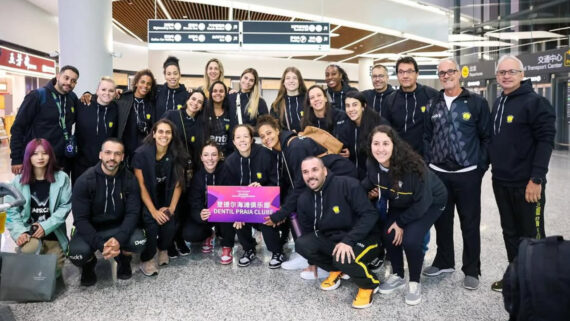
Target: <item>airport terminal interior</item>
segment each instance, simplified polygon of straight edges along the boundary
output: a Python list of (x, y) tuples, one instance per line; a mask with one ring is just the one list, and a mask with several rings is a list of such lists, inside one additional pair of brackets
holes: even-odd
[[(239, 89), (241, 72), (250, 66), (258, 71), (260, 93), (269, 106), (277, 97), (283, 70), (292, 65), (301, 71), (307, 87), (317, 84), (326, 88), (325, 69), (332, 63), (346, 70), (350, 85), (362, 91), (373, 88), (372, 67), (377, 64), (386, 65), (390, 86), (399, 87), (395, 63), (402, 56), (414, 57), (419, 67), (418, 83), (441, 90), (437, 67), (441, 59), (452, 58), (458, 62), (461, 86), (484, 97), (491, 108), (503, 91), (496, 78), (496, 62), (504, 54), (516, 56), (523, 62), (525, 79), (531, 79), (533, 89), (550, 103), (556, 116), (554, 146), (546, 177), (544, 217), (546, 236), (559, 235), (570, 240), (570, 184), (570, 2), (563, 0), (352, 0), (265, 0), (261, 1), (247, 0), (0, 0), (0, 182), (9, 182), (13, 177), (10, 164), (10, 129), (26, 94), (47, 84), (63, 65), (74, 65), (81, 71), (74, 93), (95, 92), (101, 76), (110, 76), (121, 90), (133, 89), (134, 74), (148, 67), (154, 74), (159, 85), (164, 83), (163, 62), (169, 55), (180, 58), (181, 83), (188, 88), (199, 88), (204, 82), (204, 66), (213, 57), (223, 62), (226, 86)], [(148, 277), (140, 273), (138, 255), (132, 260), (133, 277), (127, 281), (115, 278), (117, 264), (98, 255), (97, 284), (88, 288), (80, 285), (81, 270), (66, 260), (54, 301), (31, 303), (0, 302), (0, 308), (8, 308), (17, 320), (431, 320), (508, 320), (502, 294), (491, 290), (491, 285), (502, 277), (508, 264), (500, 220), (489, 168), (483, 177), (481, 189), (481, 270), (479, 289), (469, 291), (463, 287), (464, 274), (461, 270), (463, 243), (459, 220), (456, 213), (453, 234), (455, 246), (455, 272), (434, 277), (421, 276), (422, 302), (413, 307), (404, 302), (405, 289), (389, 294), (374, 293), (371, 307), (362, 310), (350, 308), (358, 288), (351, 280), (344, 280), (336, 291), (321, 291), (320, 280), (303, 280), (299, 270), (268, 269), (272, 254), (265, 246), (260, 232), (256, 232), (258, 258), (249, 267), (239, 267), (237, 261), (243, 251), (238, 242), (233, 250), (234, 261), (226, 266), (219, 263), (222, 247), (216, 239), (213, 253), (203, 254), (200, 249), (201, 243), (190, 244), (191, 255), (171, 259), (169, 265), (160, 267), (158, 276)], [(180, 24), (206, 24), (210, 22), (223, 26), (218, 38), (196, 31), (181, 33), (185, 38), (177, 38)], [(426, 268), (434, 259), (437, 248), (434, 227), (423, 264)], [(7, 230), (1, 235), (0, 252), (14, 252), (17, 247)], [(382, 283), (388, 278), (392, 267), (387, 263), (374, 272)], [(305, 29), (304, 35), (275, 31), (286, 25)], [(286, 258), (294, 253), (295, 244), (291, 237), (284, 250)], [(152, 26), (153, 21), (164, 25), (168, 32), (158, 32)], [(66, 222), (69, 234), (74, 223), (70, 213)]]

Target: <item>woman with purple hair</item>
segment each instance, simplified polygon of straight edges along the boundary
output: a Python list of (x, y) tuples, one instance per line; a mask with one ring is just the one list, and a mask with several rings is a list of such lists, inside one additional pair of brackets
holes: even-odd
[(11, 184), (21, 192), (26, 201), (23, 206), (7, 209), (7, 226), (11, 236), (22, 253), (56, 254), (58, 258), (57, 265), (58, 276), (60, 276), (64, 261), (68, 243), (65, 221), (71, 209), (71, 187), (70, 180), (67, 174), (57, 168), (57, 164), (53, 149), (49, 142), (41, 137), (29, 142), (25, 149), (22, 173), (15, 176)]

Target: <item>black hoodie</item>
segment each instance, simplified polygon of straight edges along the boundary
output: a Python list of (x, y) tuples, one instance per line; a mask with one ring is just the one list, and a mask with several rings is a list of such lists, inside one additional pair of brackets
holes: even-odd
[(492, 167), (493, 180), (512, 186), (525, 186), (531, 178), (540, 178), (545, 180), (554, 143), (555, 131), (555, 114), (553, 108), (546, 98), (539, 95), (534, 91), (530, 80), (523, 80), (519, 88), (508, 95), (503, 94), (495, 101), (491, 117), (493, 130), (489, 147), (489, 156)]
[(428, 101), (432, 98), (437, 96), (439, 92), (430, 87), (418, 84), (416, 88), (413, 92), (405, 92), (400, 88), (385, 98), (385, 110), (382, 111), (382, 116), (388, 120), (391, 125), (405, 141), (409, 143), (416, 152), (423, 156), (423, 142), (424, 120), (424, 115), (427, 110)]
[(134, 175), (122, 166), (115, 176), (108, 176), (101, 170), (101, 161), (86, 171), (76, 181), (73, 188), (72, 207), (74, 222), (77, 232), (92, 248), (102, 250), (104, 243), (108, 240), (100, 238), (95, 232), (120, 226), (119, 232), (114, 236), (121, 245), (126, 245), (140, 218), (140, 209), (141, 203), (139, 186)]
[[(298, 197), (306, 187), (301, 171), (301, 164), (304, 159), (309, 156), (318, 156), (326, 152), (324, 148), (308, 137), (298, 137), (293, 132), (285, 131), (281, 131), (279, 137), (281, 148), (281, 159), (283, 163), (283, 170), (282, 179), (289, 180), (289, 190), (285, 199), (281, 201), (281, 209), (270, 216), (273, 222), (279, 222), (286, 218), (296, 210)], [(357, 173), (355, 167), (348, 159), (336, 154), (332, 154), (321, 157), (322, 161), (329, 170), (339, 176), (346, 176), (357, 177)]]
[(76, 119), (75, 134), (77, 139), (78, 149), (78, 156), (75, 161), (85, 166), (94, 166), (99, 160), (99, 153), (103, 142), (110, 137), (117, 137), (118, 115), (117, 105), (114, 101), (105, 107), (97, 103), (97, 96), (93, 95), (89, 106), (79, 102), (76, 112)]
[[(248, 105), (251, 93), (242, 93), (242, 91), (228, 95), (228, 99), (230, 107), (230, 117), (231, 127), (230, 132), (232, 132), (234, 127), (239, 124), (239, 121), (237, 111), (237, 97), (239, 94), (240, 101), (242, 120), (242, 124), (248, 124), (255, 127), (256, 125), (257, 118), (251, 119), (248, 110)], [(269, 110), (266, 103), (264, 99), (260, 95), (258, 106), (258, 117), (261, 115), (268, 114)]]
[(351, 87), (347, 84), (343, 83), (343, 85), (340, 91), (335, 91), (331, 88), (329, 87), (328, 86), (326, 90), (327, 96), (332, 107), (340, 110), (345, 111), (345, 103), (346, 93), (350, 91), (358, 91), (355, 87)]
[(156, 106), (156, 115), (159, 116), (163, 115), (166, 111), (173, 110), (184, 109), (187, 101), (190, 95), (186, 88), (183, 84), (180, 84), (178, 88), (170, 89), (166, 83), (156, 87), (156, 98), (155, 102)]
[[(117, 102), (118, 108), (118, 138), (122, 140), (125, 146), (125, 153), (129, 158), (133, 155), (136, 148), (140, 146), (144, 138), (151, 131), (152, 125), (156, 122), (157, 118), (154, 102), (147, 97), (151, 96), (149, 95), (143, 99), (134, 98), (134, 91), (125, 91)], [(140, 127), (143, 123), (146, 124), (146, 133), (142, 132)]]
[(190, 205), (190, 215), (191, 219), (198, 223), (208, 223), (203, 221), (200, 216), (200, 212), (207, 207), (207, 185), (222, 185), (225, 178), (224, 163), (219, 161), (213, 173), (208, 173), (203, 167), (194, 174), (189, 192), (186, 194)]
[[(285, 106), (284, 120), (280, 122), (283, 129), (291, 131), (300, 132), (301, 130), (301, 120), (303, 116), (303, 107), (305, 99), (305, 94), (300, 94), (296, 96), (292, 96), (284, 95), (283, 99)], [(271, 111), (271, 115), (280, 120), (280, 115), (278, 111), (277, 111), (272, 108)]]
[(198, 165), (200, 161), (199, 156), (200, 152), (205, 141), (205, 130), (204, 113), (202, 112), (198, 113), (195, 117), (190, 117), (186, 112), (184, 108), (179, 110), (169, 110), (161, 117), (171, 121), (175, 124), (178, 135), (182, 142), (186, 144), (188, 153), (191, 157), (192, 162), (194, 166), (194, 170), (198, 170)]
[(62, 96), (55, 88), (56, 79), (54, 78), (41, 89), (35, 90), (26, 95), (19, 109), (11, 129), (10, 149), (12, 154), (10, 154), (12, 165), (18, 165), (23, 163), (25, 147), (32, 138), (45, 138), (51, 145), (58, 160), (62, 160), (64, 156), (65, 146), (66, 145), (62, 127), (60, 125), (60, 113), (56, 101), (56, 97), (60, 102), (61, 110), (64, 115), (67, 132), (71, 133), (72, 126), (75, 121), (75, 109), (78, 104), (78, 100), (75, 94), (71, 92)]
[(236, 186), (246, 186), (253, 182), (257, 182), (264, 186), (278, 186), (277, 179), (277, 173), (276, 158), (270, 150), (252, 142), (251, 151), (249, 157), (243, 157), (237, 150), (228, 157), (224, 162), (225, 172), (223, 185)]
[[(144, 144), (137, 148), (133, 158), (133, 168), (142, 170), (145, 186), (154, 205), (157, 209), (162, 206), (169, 206), (175, 189), (177, 184), (177, 180), (174, 174), (174, 161), (170, 149), (167, 152), (163, 157), (166, 175), (164, 195), (158, 195), (156, 171), (156, 146), (154, 142), (151, 144)], [(164, 200), (167, 204), (160, 204), (160, 200)], [(145, 206), (143, 210), (145, 211), (149, 210)]]
[(374, 89), (371, 89), (362, 91), (366, 98), (367, 106), (371, 108), (375, 111), (382, 116), (383, 114), (385, 103), (386, 102), (385, 98), (394, 91), (393, 87), (388, 83), (386, 90), (382, 92), (378, 92)]
[(370, 233), (380, 234), (376, 223), (379, 217), (368, 198), (365, 192), (357, 180), (351, 177), (337, 176), (329, 172), (320, 190), (316, 191), (307, 188), (299, 197), (297, 203), (297, 212), (302, 231), (306, 233), (314, 233), (318, 237), (322, 235), (334, 242), (342, 242), (353, 247), (356, 242), (367, 239)]
[(348, 118), (345, 112), (341, 110), (334, 108), (330, 108), (331, 115), (331, 119), (329, 122), (326, 116), (321, 118), (315, 116), (314, 114), (313, 119), (309, 119), (309, 126), (313, 126), (324, 130), (328, 132), (333, 136), (337, 136), (337, 130), (336, 132), (337, 127), (348, 120)]
[(398, 181), (398, 187), (394, 186), (392, 177), (390, 173), (389, 169), (384, 168), (376, 161), (369, 160), (367, 162), (367, 176), (360, 182), (367, 192), (378, 186), (382, 196), (388, 198), (388, 214), (397, 216), (396, 221), (399, 227), (403, 228), (409, 223), (419, 219), (424, 215), (431, 206), (445, 207), (447, 200), (447, 190), (445, 186), (435, 173), (426, 167), (423, 177), (414, 172), (406, 173), (402, 179)]

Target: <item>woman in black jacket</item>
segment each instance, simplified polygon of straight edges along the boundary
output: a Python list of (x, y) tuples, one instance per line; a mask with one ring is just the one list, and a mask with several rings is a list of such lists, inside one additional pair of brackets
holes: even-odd
[(240, 90), (229, 95), (230, 110), (232, 127), (241, 124), (248, 124), (252, 126), (256, 126), (256, 120), (258, 116), (269, 113), (267, 105), (265, 101), (261, 96), (261, 92), (258, 73), (254, 68), (247, 68), (242, 73), (240, 79)]
[(327, 66), (325, 70), (325, 81), (327, 85), (327, 95), (331, 104), (334, 109), (345, 110), (345, 96), (347, 92), (352, 91), (357, 89), (349, 86), (349, 79), (347, 74), (345, 70), (337, 64), (332, 64)]
[(423, 249), (423, 240), (427, 232), (441, 214), (447, 200), (447, 192), (445, 187), (436, 175), (428, 170), (422, 159), (390, 126), (381, 125), (374, 128), (370, 135), (370, 156), (367, 165), (367, 176), (362, 180), (362, 184), (371, 199), (378, 198), (377, 206), (380, 218), (384, 223), (383, 242), (386, 247), (393, 269), (393, 273), (386, 282), (381, 284), (379, 288), (380, 293), (388, 294), (406, 286), (403, 263), (403, 251), (405, 251), (409, 269), (409, 285), (405, 300), (407, 304), (414, 305), (421, 303), (421, 294), (420, 275), (424, 256)]
[(332, 107), (328, 99), (324, 89), (317, 85), (313, 85), (308, 89), (304, 105), (303, 116), (301, 120), (301, 127), (303, 131), (308, 126), (313, 126), (324, 130), (336, 136), (336, 127), (347, 120), (345, 112), (341, 110)]
[(271, 115), (280, 120), (281, 128), (287, 130), (297, 132), (301, 132), (301, 119), (303, 115), (303, 106), (307, 90), (302, 76), (299, 70), (295, 66), (286, 68), (280, 81), (280, 87), (276, 98), (271, 107)]
[(226, 157), (233, 151), (233, 148), (230, 139), (231, 122), (230, 117), (230, 107), (228, 97), (228, 89), (224, 83), (220, 81), (214, 81), (209, 90), (210, 96), (205, 107), (205, 116), (204, 114), (207, 136), (219, 145)]
[[(277, 168), (276, 159), (269, 149), (254, 143), (253, 135), (254, 131), (252, 127), (248, 125), (239, 125), (234, 128), (233, 137), (233, 141), (236, 151), (227, 158), (225, 162), (226, 178), (224, 185), (235, 186), (277, 186)], [(269, 263), (269, 268), (275, 269), (280, 267), (284, 259), (279, 233), (277, 228), (260, 224), (254, 224), (235, 222), (234, 227), (238, 230), (237, 233), (239, 240), (244, 250), (244, 253), (238, 262), (238, 266), (243, 267), (248, 266), (256, 256), (255, 248), (256, 242), (252, 235), (252, 227), (259, 228), (263, 234), (263, 238), (269, 251), (273, 253), (272, 258)]]
[(181, 75), (178, 58), (170, 56), (163, 62), (163, 74), (166, 81), (164, 84), (156, 86), (156, 114), (158, 118), (168, 111), (173, 110), (183, 109), (188, 98), (189, 98), (190, 94), (184, 85), (180, 83)]
[(176, 131), (176, 128), (172, 122), (166, 119), (161, 119), (155, 123), (150, 134), (145, 138), (144, 143), (137, 149), (133, 158), (133, 167), (141, 192), (141, 198), (144, 204), (142, 217), (147, 238), (147, 245), (141, 256), (141, 270), (146, 276), (156, 275), (158, 271), (154, 257), (158, 248), (158, 265), (165, 265), (169, 263), (167, 249), (172, 243), (176, 231), (178, 203), (185, 184), (184, 170), (186, 161), (188, 157)]

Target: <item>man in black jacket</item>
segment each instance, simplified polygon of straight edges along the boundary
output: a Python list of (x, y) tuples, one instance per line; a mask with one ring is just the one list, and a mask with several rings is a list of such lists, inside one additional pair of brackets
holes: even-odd
[(73, 91), (79, 77), (79, 71), (75, 67), (67, 65), (62, 67), (59, 73), (45, 86), (32, 91), (26, 95), (19, 109), (11, 129), (11, 138), (10, 142), (12, 173), (16, 175), (21, 173), (25, 147), (32, 138), (45, 138), (52, 146), (59, 166), (63, 167), (68, 174), (71, 170), (71, 160), (65, 157), (65, 151), (70, 141), (72, 125), (75, 121), (75, 108), (79, 102)]
[(385, 98), (394, 91), (394, 90), (390, 84), (388, 84), (389, 76), (388, 69), (384, 65), (378, 64), (372, 67), (371, 76), (373, 85), (373, 89), (364, 90), (362, 93), (365, 95), (367, 102), (367, 106), (371, 108), (375, 111), (382, 116), (383, 114), (383, 107), (385, 103)]
[[(555, 131), (555, 116), (553, 108), (546, 98), (539, 95), (534, 91), (530, 80), (524, 80), (524, 68), (522, 62), (514, 56), (506, 55), (499, 59), (496, 69), (497, 82), (503, 89), (501, 96), (496, 99), (491, 116), (492, 132), (489, 148), (489, 156), (492, 167), (493, 190), (499, 211), (508, 260), (511, 263), (516, 255), (521, 236), (540, 239), (545, 237), (544, 222), (545, 188), (547, 171), (554, 143)], [(492, 290), (502, 291), (502, 280), (493, 283)]]
[(376, 226), (378, 216), (375, 211), (358, 181), (354, 178), (342, 176), (336, 176), (328, 171), (321, 159), (310, 155), (301, 163), (301, 169), (304, 181), (309, 188), (304, 191), (298, 199), (297, 212), (303, 235), (295, 240), (296, 251), (310, 262), (330, 272), (329, 277), (321, 283), (321, 289), (328, 291), (339, 287), (343, 274), (347, 274), (359, 286), (359, 291), (351, 306), (357, 308), (365, 308), (371, 306), (373, 294), (378, 290), (379, 282), (375, 275), (368, 270), (367, 264), (378, 255), (378, 249), (379, 231)]
[(131, 261), (132, 252), (140, 253), (147, 242), (143, 232), (136, 227), (140, 217), (140, 191), (135, 176), (121, 165), (124, 157), (124, 145), (115, 138), (108, 138), (102, 145), (99, 157), (101, 162), (87, 170), (76, 182), (73, 190), (72, 201), (72, 209), (75, 228), (69, 246), (68, 256), (73, 264), (82, 268), (81, 285), (88, 286), (94, 285), (97, 280), (95, 272), (96, 259), (94, 252), (99, 250), (105, 259), (115, 258), (118, 263), (117, 275), (118, 279), (128, 279), (132, 276)]
[(432, 265), (423, 270), (425, 276), (433, 276), (454, 272), (455, 264), (453, 233), (454, 214), (456, 206), (460, 219), (463, 241), (463, 271), (465, 275), (463, 287), (473, 290), (479, 287), (480, 262), (481, 180), (488, 166), (487, 147), (490, 137), (490, 111), (486, 99), (460, 86), (460, 67), (454, 59), (443, 59), (438, 66), (438, 75), (443, 88), (438, 95), (429, 102), (424, 125), (424, 157), (429, 166), (446, 185), (448, 196), (447, 204), (442, 214), (435, 223), (437, 238), (437, 253)]
[(397, 77), (400, 84), (400, 88), (384, 98), (384, 110), (382, 110), (382, 115), (406, 142), (410, 144), (416, 152), (423, 156), (423, 145), (424, 117), (429, 99), (435, 97), (439, 94), (437, 90), (417, 83), (419, 72), (418, 65), (414, 58), (410, 57), (403, 57), (397, 60), (396, 67)]

